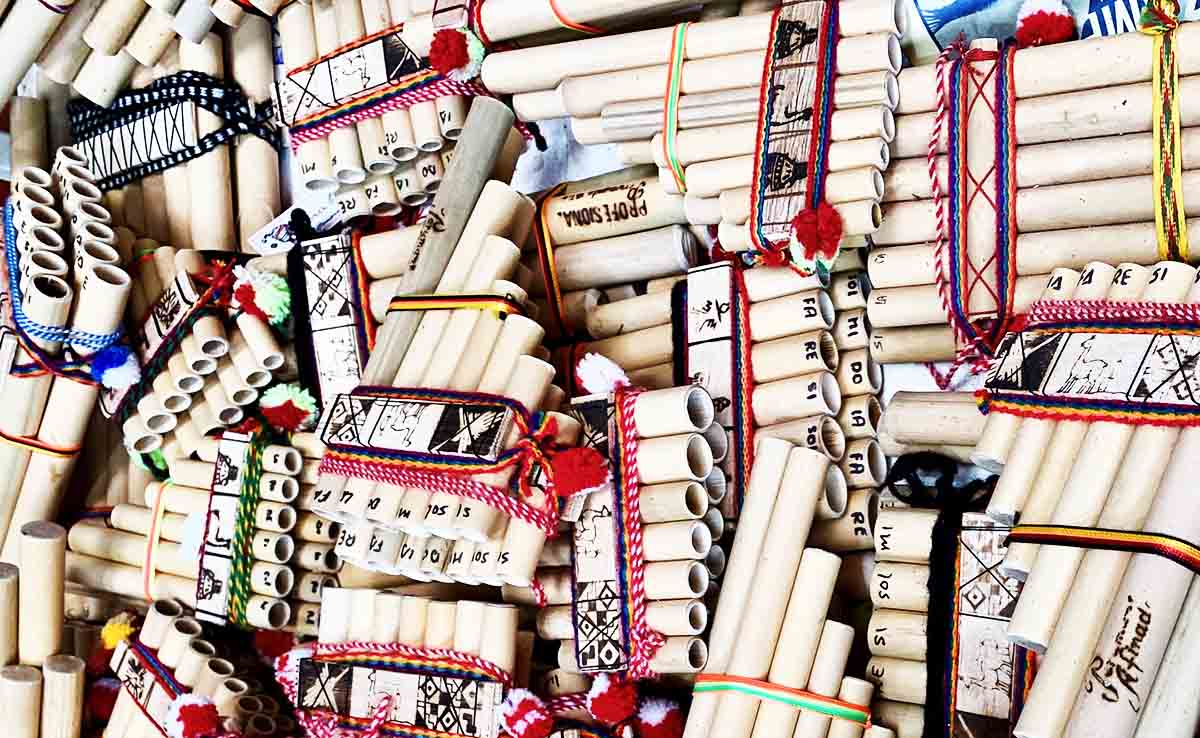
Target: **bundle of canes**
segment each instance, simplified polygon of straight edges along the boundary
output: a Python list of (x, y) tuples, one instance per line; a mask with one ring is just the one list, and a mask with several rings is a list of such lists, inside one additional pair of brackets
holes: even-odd
[(213, 270), (198, 250), (161, 245), (151, 239), (135, 240), (137, 281), (131, 300), (135, 324), (144, 327), (145, 335), (178, 342), (176, 347), (151, 378), (122, 425), (127, 447), (140, 454), (163, 449), (168, 462), (194, 454), (203, 435), (240, 423), (245, 417), (244, 408), (254, 403), (286, 363), (284, 351), (267, 321), (258, 315), (242, 311), (227, 325), (221, 311), (202, 315), (189, 326), (180, 324), (160, 325), (160, 314), (172, 315), (172, 306), (178, 306), (182, 294), (190, 304), (206, 291), (203, 282)]
[[(1019, 735), (1133, 735), (1140, 714), (1129, 707), (1145, 705), (1175, 622), (1174, 616), (1193, 576), (1178, 563), (1148, 554), (1131, 555), (1130, 549), (1082, 551), (1064, 566), (1054, 557), (1061, 547), (1040, 546), (1025, 589), (1040, 597), (1047, 575), (1063, 574), (1066, 593), (1044, 605), (1057, 611), (1057, 624), (1044, 644), (1045, 653), (1017, 729)], [(1116, 460), (1112, 469), (1088, 468), (1093, 477), (1073, 468), (1051, 521), (1116, 531), (1156, 533), (1185, 533), (1177, 541), (1187, 541), (1191, 516), (1178, 505), (1177, 497), (1192, 450), (1192, 428), (1145, 426), (1106, 427), (1105, 423), (1093, 423), (1087, 430), (1087, 440), (1095, 442), (1102, 434)], [(1195, 273), (1190, 267), (1170, 263), (1174, 276), (1159, 264), (1141, 299), (1163, 301), (1180, 299), (1193, 304), (1200, 300), (1200, 287), (1179, 285), (1169, 294), (1155, 288), (1173, 281), (1182, 282)], [(1138, 639), (1136, 666), (1146, 672), (1131, 682), (1124, 678), (1131, 667), (1121, 654), (1131, 638)], [(1024, 628), (1010, 630), (1010, 637), (1024, 641), (1032, 631), (1020, 601), (1018, 607)], [(1118, 689), (1131, 691), (1114, 710), (1101, 694), (1116, 694)], [(1176, 609), (1158, 610), (1160, 603), (1176, 603)], [(1167, 622), (1157, 622), (1150, 613), (1162, 613)], [(1084, 445), (1080, 457), (1090, 456), (1089, 447)], [(1123, 622), (1135, 629), (1125, 632)], [(1074, 523), (1067, 516), (1078, 515)]]
[[(866, 723), (865, 704), (832, 700), (846, 687), (846, 696), (865, 700), (870, 696), (852, 682), (844, 685), (845, 650), (853, 629), (825, 619), (841, 560), (835, 554), (805, 547), (813, 520), (845, 487), (840, 471), (817, 451), (795, 447), (780, 438), (763, 438), (756, 441), (756, 459), (709, 637), (709, 662), (698, 679), (684, 735), (788, 735), (799, 729), (803, 735), (825, 735), (830, 714), (861, 724)], [(768, 583), (765, 571), (754, 566), (764, 556), (775, 562)], [(782, 691), (794, 698), (787, 702), (775, 701), (774, 691)]]
[[(248, 734), (272, 734), (275, 728), (262, 733), (264, 725), (247, 711), (254, 690), (246, 679), (240, 678), (233, 660), (220, 655), (220, 645), (204, 638), (201, 623), (173, 599), (160, 599), (151, 603), (139, 628), (118, 620), (113, 629), (126, 628), (131, 632), (115, 645), (110, 666), (117, 674), (121, 684), (111, 716), (104, 730), (104, 738), (134, 738), (165, 733), (180, 722), (179, 710), (184, 704), (196, 707), (211, 703), (223, 729), (245, 730)], [(140, 690), (133, 691), (128, 676), (134, 672), (148, 675)]]
[[(873, 353), (883, 363), (952, 359), (964, 343), (948, 327), (935, 275), (946, 272), (934, 244), (940, 230), (934, 186), (945, 193), (952, 162), (960, 182), (969, 171), (988, 195), (961, 206), (965, 238), (963, 268), (972, 272), (961, 288), (965, 291), (963, 310), (973, 319), (995, 314), (997, 307), (997, 257), (1016, 282), (1010, 290), (1011, 315), (1027, 309), (1047, 275), (1057, 267), (1079, 269), (1090, 261), (1150, 265), (1162, 259), (1155, 223), (1159, 194), (1154, 183), (1154, 100), (1164, 94), (1151, 83), (1154, 40), (1149, 34), (1132, 33), (1007, 52), (995, 60), (995, 43), (976, 42), (963, 84), (981, 103), (973, 106), (969, 124), (951, 125), (957, 141), (967, 140), (965, 166), (958, 152), (946, 157), (948, 129), (938, 111), (940, 93), (937, 65), (909, 68), (899, 75), (900, 96), (891, 164), (886, 173), (882, 224), (872, 238), (877, 247), (867, 263), (872, 283)], [(986, 200), (995, 200), (991, 177), (982, 176), (993, 162), (1010, 182), (1003, 188), (1012, 212), (1007, 221), (1011, 244), (999, 255), (995, 246), (997, 218)], [(1193, 190), (1191, 142), (1195, 113), (1185, 102), (1181, 108), (1181, 191)], [(1190, 50), (1176, 56), (1181, 101), (1200, 65), (1200, 59)], [(1182, 23), (1174, 33), (1180, 42), (1191, 43), (1200, 29)], [(996, 131), (1007, 131), (1007, 149), (996, 155)], [(1099, 58), (1119, 61), (1120, 67), (1093, 68)], [(1011, 90), (996, 98), (993, 81)]]
[[(497, 311), (472, 309), (422, 311), (419, 301), (400, 299), (380, 329), (380, 338), (362, 375), (362, 383), (478, 391), (481, 387), (521, 402), (526, 407), (538, 407), (553, 377), (553, 368), (538, 359), (523, 356), (540, 342), (543, 330), (534, 322), (514, 313), (501, 321)], [(512, 116), (501, 104), (481, 98), (473, 103), (444, 186), (439, 189), (434, 204), (438, 229), (427, 219), (408, 269), (401, 277), (396, 296), (458, 293), (464, 289), (484, 292), (515, 265), (520, 250), (510, 240), (487, 234), (511, 226), (514, 207), (483, 207), (486, 179), (500, 155), (512, 126)], [(502, 525), (508, 516), (482, 503), (417, 489), (393, 490), (359, 480), (323, 474), (316, 500), (321, 512), (339, 520), (364, 521), (387, 500), (391, 504), (383, 521), (399, 520), (413, 533), (430, 532), (510, 547), (534, 543), (530, 550), (512, 558), (497, 574), (526, 584), (531, 579), (545, 534), (524, 520)], [(560, 443), (579, 429), (559, 418)], [(486, 483), (504, 485), (512, 476), (508, 469)], [(533, 504), (545, 504), (544, 493), (536, 493)], [(501, 447), (517, 442), (516, 430)], [(322, 467), (328, 467), (331, 455), (327, 452)], [(403, 310), (404, 302), (416, 310)]]
[(866, 669), (866, 678), (876, 685), (876, 699), (872, 706), (874, 722), (892, 728), (900, 736), (920, 736), (924, 722), (923, 705), (926, 699), (926, 638), (929, 597), (928, 581), (932, 531), (938, 517), (937, 511), (905, 508), (881, 510), (875, 526), (875, 548), (876, 566), (870, 586), (874, 610), (867, 632), (871, 657)]
[(28, 166), (19, 175), (5, 239), (14, 325), (31, 345), (20, 348), (15, 366), (26, 365), (20, 379), (5, 384), (16, 412), (6, 415), (5, 431), (14, 443), (4, 444), (4, 483), (0, 491), (0, 520), (6, 532), (3, 559), (14, 563), (18, 555), (17, 533), (25, 523), (56, 516), (101, 387), (98, 380), (113, 382), (117, 372), (105, 372), (101, 366), (71, 369), (71, 364), (54, 367), (60, 347), (69, 348), (74, 365), (107, 349), (120, 337), (120, 320), (130, 288), (130, 278), (119, 266), (122, 257), (112, 245), (116, 238), (89, 171), (75, 162), (69, 150), (60, 150), (51, 173)]
[[(496, 720), (504, 689), (524, 679), (517, 674), (529, 660), (528, 639), (518, 638), (518, 607), (470, 600), (438, 601), (423, 597), (371, 590), (330, 587), (323, 590), (320, 631), (315, 647), (291, 651), (288, 660), (309, 659), (318, 664), (331, 660), (344, 663), (363, 662), (346, 686), (354, 701), (337, 717), (373, 719), (374, 707), (366, 708), (368, 691), (384, 693), (384, 704), (395, 704), (418, 699), (418, 680), (388, 678), (395, 668), (417, 673), (446, 674), (445, 667), (458, 668), (450, 673), (474, 672), (471, 684), (481, 698), (477, 708), (481, 720)], [(310, 728), (325, 712), (311, 709), (319, 706), (306, 694), (312, 683), (307, 669), (298, 669), (277, 671), (277, 679), (296, 706), (301, 723)], [(437, 698), (448, 698), (459, 679), (455, 675), (424, 682), (420, 694), (436, 693)], [(391, 726), (402, 727), (416, 721), (397, 712), (384, 717)], [(381, 689), (375, 683), (390, 685)]]
[[(339, 191), (339, 199), (351, 198), (362, 209), (352, 214), (394, 214), (402, 206), (418, 206), (427, 203), (441, 185), (452, 147), (461, 135), (472, 99), (456, 91), (444, 91), (383, 111), (354, 116), (354, 124), (331, 128), (324, 136), (306, 137), (294, 146), (304, 187), (312, 191)], [(280, 89), (291, 94), (308, 84), (309, 70), (324, 64), (345, 64), (337, 58), (347, 50), (385, 39), (411, 51), (411, 60), (429, 58), (433, 33), (410, 28), (408, 3), (389, 3), (376, 0), (340, 0), (284, 9), (279, 13), (279, 26), (288, 78)], [(506, 144), (517, 154), (523, 147), (523, 139), (515, 131)], [(459, 90), (470, 87), (454, 78)], [(303, 106), (303, 90), (297, 106)]]

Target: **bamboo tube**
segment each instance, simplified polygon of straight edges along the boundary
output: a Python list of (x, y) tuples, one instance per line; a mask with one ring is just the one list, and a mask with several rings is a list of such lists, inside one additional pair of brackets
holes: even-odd
[[(874, 685), (867, 681), (853, 677), (843, 677), (837, 696), (838, 701), (859, 705), (869, 705), (874, 692)], [(863, 726), (848, 720), (834, 720), (828, 728), (828, 738), (862, 738), (864, 730)]]
[[(668, 63), (671, 28), (582, 40), (536, 49), (525, 49), (493, 55), (484, 65), (482, 80), (489, 89), (504, 94), (551, 89), (568, 77)], [(764, 15), (734, 18), (697, 24), (690, 27), (688, 35), (688, 59), (701, 59), (760, 49), (767, 32), (770, 16)], [(622, 52), (619, 59), (611, 52), (617, 48)]]
[[(146, 556), (147, 540), (144, 536), (89, 525), (74, 525), (67, 539), (73, 552), (132, 566), (142, 566)], [(198, 578), (199, 560), (185, 553), (180, 545), (163, 540), (157, 542), (156, 570), (177, 576), (192, 579)]]
[[(736, 537), (726, 569), (723, 597), (719, 599), (712, 619), (713, 628), (709, 638), (710, 649), (706, 672), (724, 674), (732, 659), (736, 636), (741, 627), (747, 601), (754, 588), (754, 568), (764, 552), (765, 541), (774, 520), (773, 515), (792, 451), (791, 445), (779, 439), (763, 438), (756, 443), (756, 460), (739, 519), (739, 528), (742, 534)], [(721, 697), (714, 694), (696, 694), (687, 720), (685, 738), (708, 735)], [(780, 520), (789, 514), (781, 510)]]
[(923, 705), (926, 698), (926, 666), (924, 662), (885, 657), (872, 657), (868, 663), (865, 677), (876, 685), (877, 694), (884, 699)]
[(1157, 735), (1186, 735), (1189, 731), (1194, 732), (1200, 720), (1196, 704), (1191, 698), (1195, 688), (1197, 656), (1196, 651), (1196, 614), (1200, 601), (1200, 586), (1192, 586), (1184, 603), (1184, 608), (1173, 632), (1154, 686), (1141, 712), (1134, 738), (1146, 738)]
[(14, 564), (0, 563), (0, 667), (16, 663), (18, 654), (19, 570)]
[[(681, 226), (668, 226), (662, 228), (576, 244), (555, 249), (555, 262), (561, 288), (565, 290), (576, 290), (635, 282), (684, 272), (696, 263), (696, 241), (690, 232)], [(540, 273), (540, 265), (534, 271)]]
[(871, 576), (870, 593), (872, 602), (876, 608), (886, 608), (916, 612), (924, 612), (928, 611), (929, 595), (928, 580), (930, 571), (926, 565), (878, 561)]
[[(281, 210), (278, 155), (269, 142), (255, 136), (239, 137), (234, 151), (237, 188), (238, 243), (242, 251), (246, 249), (251, 235), (267, 224)], [(230, 70), (233, 79), (254, 104), (262, 104), (271, 99), (274, 76), (273, 51), (270, 23), (266, 19), (251, 17), (242, 20), (231, 33)]]
[[(13, 135), (11, 158), (11, 170), (14, 175), (19, 175), (28, 167), (32, 166), (44, 169), (50, 164), (47, 147), (46, 102), (32, 97), (16, 97), (12, 99), (10, 113), (10, 129)], [(62, 19), (61, 15), (56, 19), (51, 17), (48, 38)], [(29, 42), (36, 43), (42, 29), (38, 28)], [(0, 24), (0, 37), (4, 36), (4, 24)], [(29, 65), (21, 65), (23, 69)], [(16, 17), (14, 9), (14, 22)]]
[[(103, 334), (111, 332), (119, 323), (130, 288), (129, 276), (114, 267), (103, 265), (89, 272), (80, 291), (72, 328)], [(26, 522), (53, 517), (56, 513), (66, 482), (74, 463), (74, 457), (63, 459), (39, 454), (30, 460), (21, 488), (29, 484), (30, 494), (19, 495), (9, 526), (9, 538), (15, 538), (13, 532)], [(43, 422), (38, 431), (39, 440), (62, 446), (74, 446), (80, 443), (99, 390), (70, 381), (54, 381), (47, 399)], [(6, 539), (3, 558), (11, 560), (16, 551)]]
[(924, 563), (929, 560), (932, 530), (938, 517), (936, 512), (913, 509), (886, 509), (879, 511), (874, 531), (876, 558), (879, 562)]
[[(146, 597), (142, 575), (140, 567), (122, 565), (67, 551), (66, 560), (66, 576), (69, 581), (88, 587), (139, 600)], [(196, 584), (195, 580), (159, 573), (152, 578), (149, 588), (152, 598), (173, 597), (188, 605), (194, 604)]]
[[(188, 162), (187, 167), (191, 201), (190, 208), (191, 243), (204, 245), (208, 249), (227, 251), (236, 250), (237, 239), (234, 228), (235, 219), (231, 194), (226, 184), (230, 179), (230, 154), (228, 146), (219, 146)], [(180, 42), (180, 64), (182, 69), (199, 71), (221, 79), (226, 75), (221, 58), (223, 47), (220, 37), (210, 33), (199, 43)], [(223, 124), (219, 117), (207, 111), (197, 110), (197, 134), (204, 135), (218, 130)]]
[(754, 418), (756, 425), (767, 426), (816, 415), (836, 415), (841, 408), (841, 395), (834, 376), (827, 371), (759, 385), (753, 392)]
[[(1147, 555), (1108, 551), (1089, 551), (1083, 560), (1059, 621), (1073, 625), (1056, 629), (1042, 662), (1061, 678), (1061, 691), (1053, 680), (1036, 680), (1031, 694), (1033, 711), (1020, 720), (1022, 734), (1041, 735), (1055, 730), (1064, 735), (1131, 735), (1140, 713), (1129, 707), (1144, 704), (1152, 697), (1152, 686), (1192, 578), (1192, 573)], [(1138, 428), (1097, 525), (1185, 536), (1196, 529), (1195, 517), (1183, 499), (1181, 491), (1189, 487), (1189, 461), (1199, 447), (1200, 436), (1190, 428), (1179, 433), (1178, 444), (1169, 443), (1165, 433), (1147, 434)], [(1097, 698), (1118, 693), (1123, 697), (1116, 707)], [(1141, 499), (1127, 501), (1132, 492), (1140, 492)], [(1124, 680), (1123, 674), (1136, 674), (1136, 680)], [(1077, 693), (1073, 712), (1070, 696)], [(1050, 704), (1054, 699), (1066, 704)]]
[(835, 519), (822, 520), (814, 524), (810, 536), (810, 543), (815, 547), (831, 551), (842, 552), (873, 550), (874, 542), (872, 534), (878, 514), (878, 498), (873, 489), (857, 489), (850, 493), (845, 510), (845, 514)]
[[(855, 630), (849, 625), (826, 620), (809, 680), (808, 691), (831, 698), (845, 689), (844, 674)], [(824, 738), (833, 729), (831, 716), (809, 711), (799, 713), (794, 735), (798, 738)]]
[(978, 411), (973, 395), (966, 392), (901, 392), (895, 393), (880, 421), (880, 432), (886, 432), (901, 443), (967, 445), (974, 445), (982, 432), (985, 420)]
[[(7, 382), (0, 386), (0, 403), (8, 410), (0, 416), (0, 428), (9, 434), (27, 436), (36, 435), (54, 379), (48, 376)], [(31, 281), (25, 308), (30, 318), (49, 327), (62, 327), (66, 322), (72, 299), (72, 290), (63, 280), (53, 277), (41, 277)], [(31, 458), (28, 452), (6, 444), (0, 450), (0, 481), (0, 529), (8, 532), (13, 514), (18, 504), (20, 487)], [(39, 348), (52, 354), (57, 352), (59, 344), (35, 338), (34, 342)], [(31, 360), (30, 354), (22, 350), (17, 353), (17, 360), (23, 362)]]
[(56, 524), (38, 521), (26, 524), (20, 529), (21, 585), (18, 590), (20, 616), (18, 622), (18, 660), (23, 665), (39, 666), (51, 655), (59, 652), (62, 646), (64, 563), (66, 532)]
[[(978, 465), (992, 472), (1002, 471), (1023, 420), (1018, 416), (1001, 413), (993, 413), (988, 416), (971, 458)], [(1069, 269), (1059, 269), (1052, 272), (1040, 299), (1045, 300), (1069, 300), (1074, 294), (1080, 278), (1079, 273)], [(998, 503), (994, 498), (991, 504)]]
[(84, 662), (78, 657), (67, 655), (58, 655), (47, 658), (43, 667), (43, 688), (40, 738), (79, 738), (84, 705)]
[[(826, 458), (811, 450), (794, 448), (790, 451), (780, 492), (763, 545), (763, 556), (778, 558), (778, 568), (773, 567), (773, 582), (757, 581), (749, 591), (745, 603), (746, 611), (755, 616), (742, 621), (738, 629), (738, 649), (730, 658), (726, 673), (760, 679), (766, 676), (784, 623), (785, 609), (790, 592), (776, 585), (781, 576), (786, 581), (799, 568), (801, 555), (822, 488), (834, 484), (835, 474)], [(710, 727), (710, 735), (748, 735), (757, 707), (757, 700), (730, 693), (722, 695)], [(786, 544), (782, 539), (786, 527)]]
[(551, 241), (557, 247), (610, 238), (686, 222), (682, 196), (665, 193), (659, 180), (652, 178), (640, 178), (614, 185), (602, 186), (549, 198), (543, 207)]
[[(279, 32), (286, 68), (294, 69), (309, 63), (318, 57), (313, 15), (310, 7), (302, 3), (288, 5), (281, 9), (278, 16)], [(308, 191), (332, 192), (338, 185), (330, 166), (329, 143), (327, 137), (302, 143), (296, 150), (296, 160), (301, 180)]]
[[(1020, 232), (1030, 232), (1153, 221), (1153, 177), (1136, 176), (1117, 179), (1030, 188), (1019, 191), (1016, 200), (1017, 227)], [(876, 245), (908, 244), (931, 240), (936, 236), (936, 218), (930, 201), (916, 201), (884, 205), (880, 228), (873, 236)], [(1200, 172), (1186, 171), (1183, 175), (1184, 187), (1188, 189), (1200, 185)], [(1070, 201), (1073, 207), (1065, 210), (1057, 205)], [(1200, 211), (1189, 211), (1188, 216), (1200, 215)]]
[(877, 609), (873, 612), (867, 631), (871, 655), (918, 661), (924, 661), (926, 657), (927, 625), (927, 615), (899, 610)]
[(834, 461), (841, 460), (845, 452), (845, 437), (841, 427), (834, 418), (826, 415), (790, 421), (756, 429), (756, 437), (765, 437), (780, 438), (795, 445), (816, 450)]
[(712, 536), (706, 525), (700, 521), (680, 521), (668, 523), (660, 523), (646, 526), (644, 530), (644, 546), (647, 561), (667, 561), (691, 559), (695, 560), (702, 559), (707, 555), (712, 545)]
[[(796, 575), (782, 628), (766, 679), (771, 683), (793, 688), (817, 687), (808, 691), (833, 693), (840, 681), (853, 636), (853, 628), (826, 620), (841, 559), (834, 554), (811, 548), (804, 551)], [(778, 738), (792, 735), (800, 715), (798, 709), (782, 703), (762, 701), (758, 705), (753, 723), (746, 721), (745, 726), (752, 729), (751, 738)], [(839, 661), (841, 665), (832, 684), (809, 685), (810, 677), (818, 665), (817, 676), (829, 676), (825, 661)], [(753, 710), (754, 702), (748, 706)]]
[[(1104, 422), (1090, 423), (1050, 522), (1057, 525), (1094, 525), (1099, 517), (1134, 433), (1134, 427)], [(1075, 574), (1083, 555), (1082, 550), (1059, 547), (1039, 547), (1037, 555), (1038, 564), (1031, 570), (1024, 589), (1026, 603), (1039, 602), (1036, 612), (1028, 605), (1018, 604), (1009, 625), (1009, 639), (1041, 652), (1046, 648), (1067, 595), (1067, 586)], [(1197, 274), (1195, 269), (1179, 263), (1163, 263), (1155, 268), (1140, 299), (1153, 302), (1180, 302)]]
[(91, 22), (103, 0), (79, 0), (70, 7), (65, 18), (47, 42), (37, 62), (39, 68), (46, 77), (59, 84), (69, 84), (74, 78), (87, 57), (89, 47), (82, 42), (82, 35)]
[(10, 713), (8, 732), (15, 738), (38, 738), (41, 720), (43, 679), (40, 671), (29, 666), (10, 666), (0, 669), (0, 701)]
[[(110, 519), (111, 525), (117, 530), (144, 536), (148, 535), (153, 525), (154, 513), (150, 508), (135, 504), (122, 503), (114, 506)], [(186, 516), (170, 513), (163, 513), (159, 526), (159, 535), (162, 540), (178, 543), (184, 539), (184, 533), (186, 522)]]
[[(1048, 521), (1053, 511), (1067, 470), (1062, 463), (1049, 465), (1044, 483), (1039, 473), (1045, 458), (1070, 458), (1076, 453), (1087, 424), (1071, 422), (1065, 426), (1051, 420), (1029, 418), (1022, 422), (1009, 455), (1009, 461), (1001, 475), (987, 510), (988, 516), (1002, 523), (1011, 524), (1019, 512), (1026, 522)], [(1078, 299), (1101, 299), (1112, 290), (1121, 290), (1120, 294), (1128, 300), (1136, 295), (1147, 278), (1144, 268), (1130, 274), (1136, 277), (1129, 287), (1115, 287), (1118, 270), (1106, 264), (1095, 262), (1084, 268), (1074, 295)], [(1014, 563), (1019, 556), (1031, 556), (1037, 549), (1016, 544), (1010, 551)], [(1026, 554), (1019, 553), (1023, 547)], [(1054, 456), (1047, 455), (1053, 450)]]
[(594, 338), (601, 339), (648, 328), (652, 328), (669, 323), (671, 318), (671, 291), (659, 291), (605, 304), (598, 304), (587, 311), (585, 322), (587, 327), (588, 334)]
[[(832, 205), (864, 200), (880, 201), (884, 192), (884, 181), (880, 171), (888, 166), (889, 156), (886, 144), (880, 139), (866, 139), (866, 143), (852, 142), (836, 142), (830, 145), (830, 157), (835, 160), (837, 168), (827, 175), (825, 197)], [(724, 191), (750, 186), (753, 180), (754, 160), (752, 154), (692, 164), (685, 169), (689, 194), (701, 197), (717, 197)]]
[[(1016, 141), (1020, 145), (1047, 143), (1151, 131), (1151, 113), (1154, 93), (1152, 84), (1143, 82), (1097, 90), (1083, 89), (1072, 93), (1050, 95), (1022, 100), (1017, 105)], [(898, 116), (896, 120), (896, 136), (892, 143), (892, 154), (896, 159), (923, 156), (931, 135), (934, 114), (930, 113)], [(1181, 124), (1186, 128), (1200, 123), (1200, 109), (1185, 103), (1180, 110)], [(1200, 85), (1200, 76), (1185, 76), (1180, 79), (1179, 93), (1190, 94)], [(943, 140), (939, 145), (939, 151), (944, 151), (945, 144)]]
[(871, 704), (873, 721), (880, 726), (889, 726), (895, 733), (896, 738), (921, 738), (924, 727), (924, 706), (895, 701), (877, 697)]
[(826, 331), (816, 331), (754, 344), (751, 351), (751, 361), (756, 382), (767, 382), (819, 371), (834, 371), (838, 365), (838, 350), (832, 334)]

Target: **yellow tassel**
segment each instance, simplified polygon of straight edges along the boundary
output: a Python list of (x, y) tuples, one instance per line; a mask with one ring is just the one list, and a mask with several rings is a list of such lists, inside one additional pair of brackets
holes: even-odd
[(128, 639), (136, 630), (133, 624), (133, 616), (128, 613), (120, 613), (106, 622), (101, 631), (101, 638), (104, 648), (108, 650), (113, 650), (122, 642)]

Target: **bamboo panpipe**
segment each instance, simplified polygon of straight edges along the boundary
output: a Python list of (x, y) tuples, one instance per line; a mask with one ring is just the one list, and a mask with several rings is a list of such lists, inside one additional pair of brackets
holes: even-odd
[[(1132, 699), (1143, 704), (1151, 695), (1150, 689), (1192, 576), (1164, 561), (1150, 561), (1148, 556), (1112, 551), (1090, 551), (1084, 556), (1059, 619), (1063, 626), (1054, 629), (1027, 704), (1033, 708), (1021, 714), (1020, 734), (1031, 736), (1057, 734), (1130, 736), (1139, 715), (1123, 704), (1116, 708), (1095, 698), (1112, 683), (1112, 664), (1121, 664), (1117, 651), (1126, 641), (1119, 631), (1137, 621), (1139, 679), (1129, 684)], [(1181, 491), (1188, 487), (1189, 467), (1200, 438), (1192, 429), (1137, 428), (1097, 525), (1106, 528), (1152, 531), (1190, 537), (1197, 526), (1189, 508), (1181, 504)], [(1089, 677), (1096, 658), (1103, 665)], [(1073, 714), (1070, 695), (1078, 693)]]
[[(1086, 436), (1069, 474), (1051, 520), (1051, 524), (1093, 526), (1100, 516), (1136, 429), (1131, 426), (1097, 422), (1089, 425)], [(1010, 640), (1041, 652), (1045, 650), (1066, 599), (1068, 587), (1083, 557), (1082, 549), (1047, 546), (1038, 548), (1037, 560), (1028, 578), (1008, 629)], [(1184, 264), (1165, 262), (1155, 267), (1140, 300), (1154, 302), (1181, 302), (1195, 278), (1196, 270)]]
[[(1067, 464), (1043, 464), (1046, 459), (1069, 459), (1076, 455), (1087, 428), (1086, 424), (1073, 421), (1062, 423), (1050, 420), (1030, 418), (1022, 423), (987, 511), (989, 516), (1004, 524), (1011, 524), (1019, 513), (1024, 521), (1032, 523), (1048, 522), (1052, 516), (1068, 472)], [(1140, 292), (1148, 278), (1146, 269), (1139, 267), (1121, 270), (1096, 261), (1084, 269), (1075, 293), (1076, 299), (1101, 299), (1108, 298), (1132, 299)], [(1036, 553), (1036, 547), (1018, 543), (1010, 547), (1003, 569), (1007, 575), (1024, 579)]]
[(1200, 607), (1200, 586), (1192, 586), (1163, 657), (1163, 661), (1148, 700), (1143, 707), (1134, 738), (1150, 738), (1157, 735), (1187, 735), (1190, 730), (1193, 734), (1200, 723), (1200, 711), (1190, 697), (1194, 692), (1196, 680), (1197, 648), (1197, 612)]
[[(974, 463), (992, 472), (998, 472), (1002, 470), (1022, 423), (1022, 417), (1001, 413), (993, 413), (988, 416), (971, 458)], [(1040, 300), (1068, 300), (1072, 298), (1078, 286), (1081, 275), (1073, 270), (1057, 269), (1051, 274)], [(993, 497), (988, 506), (1003, 509), (1006, 503)]]
[[(853, 635), (853, 628), (826, 619), (840, 563), (839, 556), (816, 549), (806, 549), (802, 555), (780, 633), (766, 678), (771, 683), (794, 688), (814, 687), (808, 691), (832, 695), (839, 685)], [(748, 729), (752, 738), (782, 738), (795, 732), (799, 711), (791, 706), (771, 701), (760, 701), (753, 719), (738, 726), (738, 732), (719, 735), (745, 735)], [(826, 661), (841, 662), (835, 678), (815, 685), (809, 685), (811, 676), (828, 676)], [(721, 705), (737, 714), (745, 710), (745, 701), (739, 699), (731, 705)], [(748, 706), (753, 709), (756, 703), (750, 702)], [(718, 713), (717, 724), (722, 721)]]

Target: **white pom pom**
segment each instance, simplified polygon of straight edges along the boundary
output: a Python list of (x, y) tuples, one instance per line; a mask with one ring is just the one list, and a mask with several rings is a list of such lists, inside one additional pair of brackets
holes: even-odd
[(642, 703), (639, 709), (639, 717), (642, 722), (648, 725), (660, 725), (672, 709), (676, 709), (676, 704), (668, 700), (653, 698), (646, 698)]
[(577, 376), (580, 383), (588, 394), (608, 394), (623, 386), (627, 386), (631, 383), (624, 371), (614, 362), (601, 354), (589, 353), (581, 358), (577, 366)]
[(1053, 15), (1060, 15), (1070, 18), (1070, 11), (1062, 0), (1025, 0), (1020, 7), (1018, 13), (1018, 22), (1025, 20), (1029, 16), (1039, 12), (1042, 12)]

